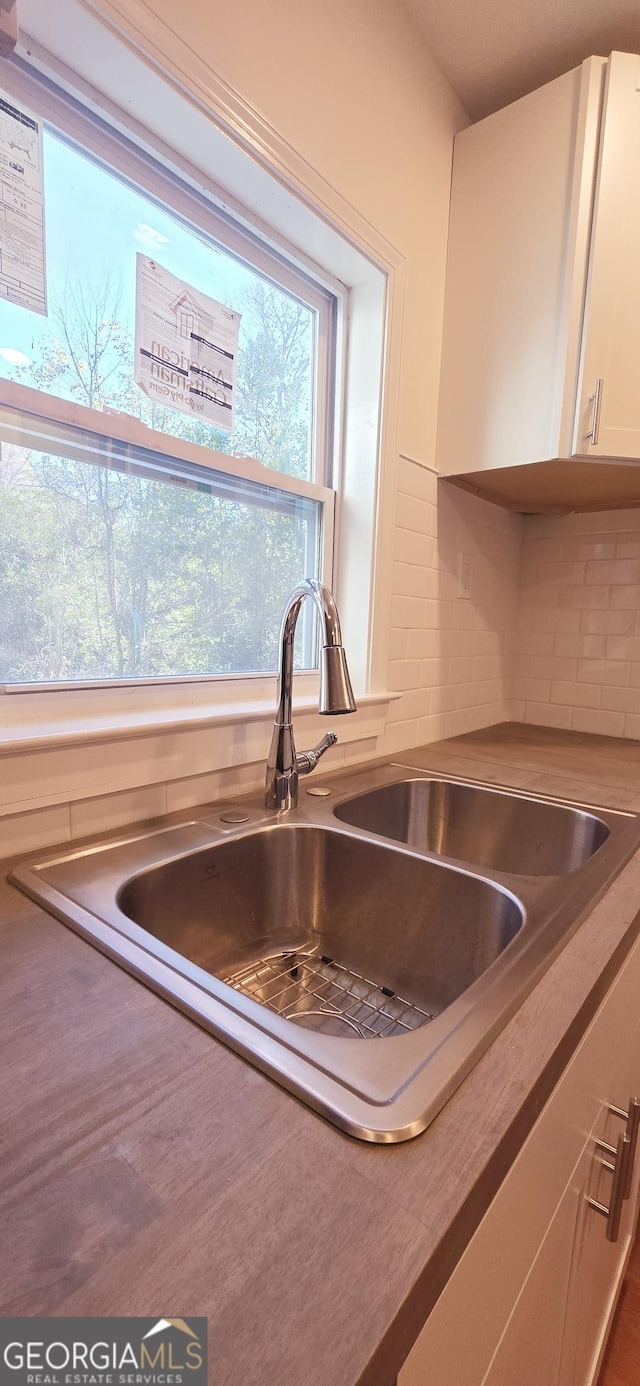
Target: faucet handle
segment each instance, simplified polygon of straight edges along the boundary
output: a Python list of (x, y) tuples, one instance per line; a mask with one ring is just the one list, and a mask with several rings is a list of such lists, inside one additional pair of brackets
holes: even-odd
[(319, 760), (326, 751), (336, 744), (338, 740), (337, 734), (333, 732), (328, 732), (312, 750), (296, 753), (296, 767), (299, 775), (305, 775), (311, 773), (316, 767)]

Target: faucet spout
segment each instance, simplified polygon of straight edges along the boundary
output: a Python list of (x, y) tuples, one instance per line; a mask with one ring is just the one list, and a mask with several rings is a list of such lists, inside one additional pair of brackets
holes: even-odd
[(280, 635), (280, 652), (277, 709), (266, 772), (265, 805), (278, 811), (297, 807), (299, 773), (310, 773), (325, 750), (338, 739), (332, 732), (313, 751), (296, 754), (292, 722), (293, 654), (296, 624), (301, 607), (307, 596), (312, 598), (318, 611), (323, 639), (320, 669), (319, 713), (330, 715), (349, 713), (356, 710), (345, 654), (342, 644), (338, 611), (330, 590), (313, 579), (305, 579), (294, 588), (285, 604)]

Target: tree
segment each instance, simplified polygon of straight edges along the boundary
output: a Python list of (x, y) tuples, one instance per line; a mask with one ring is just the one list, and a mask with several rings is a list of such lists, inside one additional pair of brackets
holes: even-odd
[[(212, 492), (149, 479), (114, 458), (96, 462), (17, 447), (3, 462), (3, 543), (0, 555), (0, 670), (4, 680), (54, 680), (273, 669), (281, 608), (290, 586), (303, 573), (306, 521)], [(134, 385), (132, 337), (120, 320), (120, 292), (109, 279), (96, 290), (67, 283), (62, 293), (53, 297), (52, 332), (33, 364), (14, 373), (22, 382), (96, 408), (128, 411), (164, 432), (223, 451), (228, 448), (257, 455), (266, 465), (300, 475), (307, 475), (311, 314), (287, 297), (259, 281), (246, 300), (245, 336), (238, 382), (238, 420), (232, 438), (208, 424), (153, 403)]]
[(62, 294), (52, 293), (51, 316), (59, 335), (50, 334), (39, 360), (17, 370), (16, 375), (21, 381), (46, 391), (76, 400), (91, 407), (101, 408), (109, 404), (126, 390), (132, 352), (130, 335), (118, 320), (121, 303), (121, 288), (108, 277), (99, 288), (66, 282)]

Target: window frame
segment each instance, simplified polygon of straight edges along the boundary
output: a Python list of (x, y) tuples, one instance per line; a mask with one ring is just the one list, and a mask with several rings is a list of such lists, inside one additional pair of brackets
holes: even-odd
[[(219, 472), (314, 500), (321, 505), (320, 579), (333, 587), (339, 468), (337, 445), (342, 433), (340, 381), (346, 354), (347, 290), (318, 267), (316, 275), (294, 263), (276, 245), (242, 222), (235, 207), (233, 218), (221, 208), (212, 192), (199, 188), (161, 164), (122, 131), (113, 128), (69, 93), (35, 70), (21, 70), (16, 91), (9, 66), (0, 81), (2, 88), (31, 107), (59, 139), (126, 183), (201, 236), (307, 304), (314, 312), (314, 352), (315, 360), (312, 421), (312, 479), (295, 478), (264, 465), (258, 459), (223, 453), (151, 429), (131, 415), (109, 414), (0, 377), (0, 410), (15, 419), (16, 430), (45, 426), (49, 441), (58, 430), (62, 439), (73, 429), (103, 440), (107, 452), (109, 440), (152, 451), (178, 466), (182, 458), (207, 471)], [(236, 672), (33, 683), (0, 683), (0, 694), (23, 695), (115, 689), (134, 689), (152, 685), (210, 684), (227, 686), (266, 680), (278, 671)], [(315, 683), (317, 671), (306, 666), (297, 677)], [(311, 648), (310, 622), (304, 623), (307, 653)], [(108, 429), (96, 425), (108, 418)]]
[[(249, 457), (232, 456), (154, 430), (129, 415), (108, 415), (109, 433), (96, 429), (95, 420), (101, 416), (99, 411), (2, 379), (0, 383), (0, 422), (3, 415), (15, 432), (12, 442), (25, 447), (23, 435), (35, 439), (35, 447), (41, 439), (43, 450), (59, 440), (62, 451), (75, 436), (77, 443), (104, 444), (110, 441), (166, 459), (167, 471), (173, 465), (179, 474), (184, 463), (195, 465), (203, 476), (224, 474), (292, 495), (308, 498), (321, 506), (319, 554), (319, 568), (322, 576), (332, 568), (334, 543), (335, 493), (331, 488), (278, 472)], [(142, 686), (152, 684), (214, 683), (251, 679), (264, 679), (265, 671), (233, 671), (226, 673), (172, 675), (136, 678), (0, 684), (3, 693), (12, 694), (79, 689)], [(39, 408), (43, 396), (49, 401), (46, 414)], [(312, 637), (306, 630), (306, 642), (308, 651)], [(308, 666), (301, 672), (312, 672)]]

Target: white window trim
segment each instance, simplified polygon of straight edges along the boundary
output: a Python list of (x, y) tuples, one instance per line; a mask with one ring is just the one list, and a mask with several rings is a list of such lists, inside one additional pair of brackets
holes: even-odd
[[(293, 266), (272, 247), (265, 248), (253, 233), (246, 231), (180, 178), (161, 168), (123, 136), (114, 134), (101, 120), (83, 110), (71, 96), (62, 96), (45, 77), (22, 71), (19, 77), (3, 74), (3, 82), (9, 93), (24, 100), (74, 148), (178, 217), (245, 263), (303, 301), (314, 310), (314, 364), (312, 436), (312, 475), (328, 483), (336, 473), (333, 440), (339, 421), (335, 396), (336, 295)], [(19, 416), (24, 414), (33, 431), (41, 419), (49, 443), (55, 435), (55, 423), (62, 425), (61, 440), (64, 446), (64, 427), (78, 428), (106, 441), (111, 438), (159, 453), (171, 461), (189, 460), (196, 465), (318, 501), (322, 507), (319, 576), (331, 588), (333, 581), (335, 514), (335, 492), (327, 483), (292, 477), (264, 466), (258, 459), (225, 454), (156, 432), (131, 416), (103, 413), (0, 378), (0, 407), (16, 412), (19, 432)], [(264, 680), (264, 675), (249, 670), (236, 672), (103, 680), (81, 679), (61, 682), (0, 684), (0, 692), (14, 696), (63, 690), (71, 694), (81, 690), (164, 684), (207, 683), (221, 686), (219, 700), (227, 700), (229, 682)]]
[[(254, 110), (138, 0), (56, 0), (56, 7), (43, 7), (38, 0), (22, 0), (18, 64), (11, 81), (24, 85), (24, 61), (47, 76), (171, 168), (177, 157), (180, 177), (213, 194), (241, 220), (245, 204), (268, 244), (277, 241), (299, 265), (322, 264), (327, 287), (349, 289), (350, 351), (337, 377), (337, 394), (347, 400), (343, 426), (344, 466), (336, 484), (351, 517), (342, 541), (336, 587), (353, 681), (363, 712), (343, 721), (341, 739), (352, 741), (381, 733), (391, 695), (385, 692), (392, 576), (391, 538), (394, 518), (402, 319), (405, 282), (405, 258)], [(112, 735), (128, 738), (184, 725), (196, 717), (210, 727), (217, 725), (216, 704), (203, 696), (206, 690), (192, 683), (181, 688), (134, 687), (62, 694), (56, 692), (3, 700), (7, 740), (0, 736), (0, 752), (7, 755), (30, 744), (62, 747), (68, 735), (95, 742)], [(219, 718), (239, 723), (230, 745), (225, 735), (224, 752), (213, 752), (199, 768), (247, 763), (252, 730), (241, 726), (271, 713), (276, 679), (243, 680), (226, 684), (230, 702)], [(311, 707), (313, 676), (300, 673), (295, 680), (296, 707)], [(208, 168), (196, 169), (190, 159), (193, 149), (207, 150)], [(0, 812), (17, 811), (18, 802), (9, 788)], [(57, 801), (80, 794), (75, 782), (54, 795)], [(154, 131), (149, 131), (148, 110), (159, 114)], [(171, 737), (162, 756), (169, 771)], [(182, 148), (176, 148), (175, 131), (181, 132)], [(179, 773), (189, 773), (185, 759)], [(45, 802), (38, 792), (31, 802)]]

